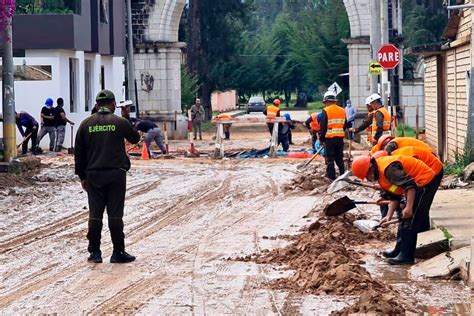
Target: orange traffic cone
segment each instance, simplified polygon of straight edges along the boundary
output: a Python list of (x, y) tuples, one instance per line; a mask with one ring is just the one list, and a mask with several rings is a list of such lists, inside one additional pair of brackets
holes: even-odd
[(141, 156), (141, 160), (150, 160), (150, 159), (146, 143), (143, 143), (142, 151)]

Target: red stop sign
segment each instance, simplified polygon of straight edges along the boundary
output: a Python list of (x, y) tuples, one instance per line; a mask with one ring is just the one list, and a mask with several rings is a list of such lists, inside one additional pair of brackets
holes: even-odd
[(377, 59), (381, 66), (385, 69), (393, 69), (399, 64), (401, 56), (400, 52), (398, 48), (391, 44), (386, 44), (379, 48), (379, 49), (377, 53)]

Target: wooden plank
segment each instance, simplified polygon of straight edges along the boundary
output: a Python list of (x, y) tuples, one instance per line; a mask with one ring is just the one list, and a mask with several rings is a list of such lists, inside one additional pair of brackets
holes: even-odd
[(425, 261), (418, 263), (411, 267), (409, 271), (413, 277), (425, 277), (429, 278), (442, 277), (449, 277), (451, 273), (459, 269), (462, 260), (470, 257), (470, 247), (464, 247), (451, 252), (445, 252)]

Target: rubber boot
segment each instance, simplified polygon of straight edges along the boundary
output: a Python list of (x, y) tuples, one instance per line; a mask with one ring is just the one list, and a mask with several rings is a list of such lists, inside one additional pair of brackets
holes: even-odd
[(388, 259), (388, 264), (392, 265), (413, 264), (415, 260), (414, 261), (414, 256), (416, 248), (417, 238), (417, 232), (411, 229), (402, 229), (400, 233), (401, 233), (400, 252), (396, 257)]
[(396, 244), (394, 248), (395, 249), (388, 249), (383, 251), (382, 253), (383, 257), (388, 258), (394, 258), (398, 256), (400, 252), (401, 248), (401, 238), (399, 237), (397, 237)]

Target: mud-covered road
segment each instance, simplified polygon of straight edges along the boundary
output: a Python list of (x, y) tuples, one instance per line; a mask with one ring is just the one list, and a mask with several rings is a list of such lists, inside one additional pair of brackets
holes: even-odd
[[(214, 314), (279, 313), (284, 308), (285, 296), (266, 289), (262, 285), (273, 273), (255, 264), (227, 260), (228, 258), (257, 252), (262, 248), (274, 247), (285, 242), (265, 237), (294, 233), (307, 222), (303, 217), (319, 202), (317, 197), (295, 196), (285, 198), (281, 187), (292, 178), (295, 167), (284, 162), (217, 162), (155, 161), (149, 162), (135, 161), (128, 178), (125, 219), (127, 250), (137, 256), (137, 262), (125, 265), (105, 263), (95, 265), (86, 262), (87, 197), (73, 176), (72, 159), (46, 159), (48, 165), (35, 179), (35, 187), (23, 186), (10, 188), (3, 193), (4, 201), (0, 207), (0, 272), (2, 281), (0, 285), (0, 310), (7, 314), (51, 313), (72, 314), (85, 313), (132, 312), (150, 313), (158, 311), (165, 313), (193, 312)], [(103, 233), (104, 260), (111, 252), (110, 238), (106, 229)]]

